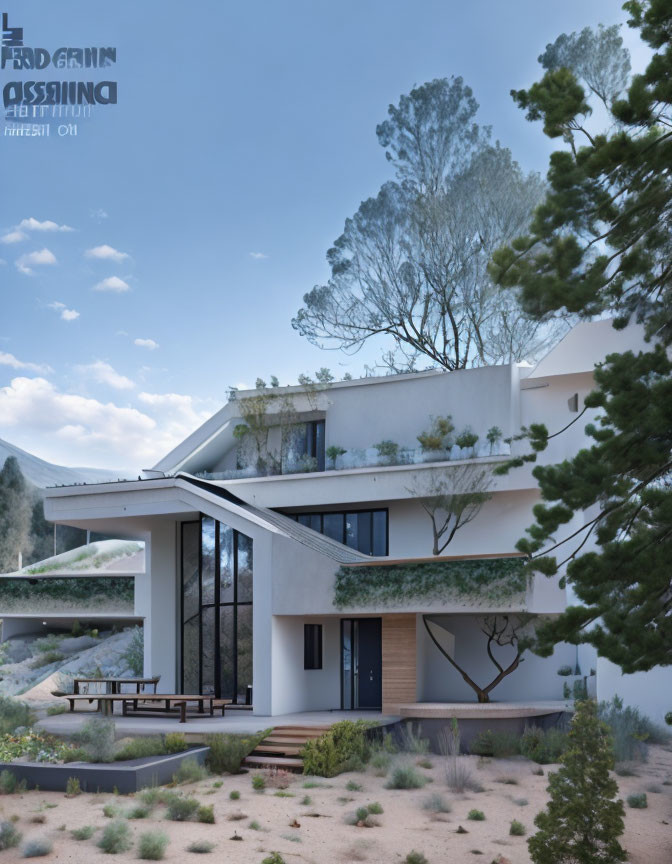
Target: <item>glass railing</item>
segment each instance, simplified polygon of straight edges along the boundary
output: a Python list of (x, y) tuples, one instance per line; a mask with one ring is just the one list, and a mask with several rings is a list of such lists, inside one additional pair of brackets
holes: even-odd
[[(327, 453), (325, 472), (333, 472), (363, 468), (388, 467), (404, 465), (417, 465), (502, 456), (509, 456), (511, 452), (510, 443), (498, 442), (492, 447), (485, 441), (481, 446), (480, 441), (475, 447), (461, 448), (456, 445), (449, 449), (429, 450), (395, 447), (389, 445), (382, 450), (376, 447), (352, 449), (331, 459)], [(297, 457), (284, 460), (281, 466), (275, 459), (271, 464), (252, 465), (242, 468), (211, 472), (206, 471), (200, 472), (196, 475), (202, 479), (222, 481), (306, 473), (317, 473), (317, 460), (313, 457)]]

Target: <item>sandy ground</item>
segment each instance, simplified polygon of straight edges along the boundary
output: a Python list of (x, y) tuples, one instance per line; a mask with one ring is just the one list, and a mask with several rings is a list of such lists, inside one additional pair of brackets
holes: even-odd
[[(500, 855), (513, 864), (530, 862), (525, 837), (508, 836), (510, 823), (515, 817), (532, 833), (534, 816), (546, 800), (547, 775), (554, 766), (544, 766), (544, 777), (533, 774), (537, 766), (522, 759), (479, 761), (477, 757), (462, 757), (486, 791), (459, 796), (446, 789), (443, 759), (431, 755), (432, 769), (417, 768), (434, 781), (419, 790), (386, 790), (386, 778), (376, 777), (372, 772), (343, 774), (313, 789), (302, 788), (306, 778), (295, 775), (287, 791), (295, 797), (277, 797), (271, 787), (261, 794), (252, 791), (252, 773), (216, 778), (181, 787), (205, 804), (214, 804), (216, 824), (167, 822), (163, 809), (156, 809), (149, 819), (128, 821), (135, 838), (146, 831), (162, 829), (170, 838), (165, 861), (200, 860), (185, 851), (193, 840), (209, 840), (217, 844), (212, 856), (204, 861), (259, 864), (271, 850), (278, 850), (288, 864), (300, 861), (327, 864), (355, 861), (403, 862), (411, 849), (422, 851), (431, 864), (460, 864), (474, 860), (488, 864)], [(133, 796), (85, 795), (69, 799), (62, 793), (37, 792), (0, 797), (0, 819), (18, 817), (17, 826), (26, 840), (45, 836), (53, 841), (53, 853), (43, 860), (64, 862), (137, 861), (137, 848), (111, 859), (96, 847), (96, 839), (109, 820), (102, 815), (103, 805), (111, 802), (128, 811), (133, 805)], [(630, 864), (669, 864), (672, 860), (672, 784), (672, 756), (672, 748), (650, 747), (648, 764), (637, 766), (637, 777), (617, 777), (622, 797), (647, 790), (648, 809), (635, 810), (626, 806), (626, 830), (621, 842), (628, 851)], [(356, 808), (377, 801), (384, 807), (377, 827), (365, 828), (347, 824), (347, 818)], [(451, 804), (451, 812), (435, 818), (421, 805), (433, 793), (439, 793)], [(69, 830), (85, 825), (100, 826), (91, 840), (78, 842), (71, 838)], [(1, 853), (2, 862), (22, 861), (20, 848)], [(466, 819), (471, 808), (482, 810), (487, 818), (481, 822)], [(362, 784), (362, 791), (347, 791), (348, 780)], [(230, 790), (240, 790), (240, 801), (229, 800)], [(30, 822), (39, 813), (47, 818), (43, 825)], [(262, 830), (251, 830), (250, 820), (258, 820)], [(239, 811), (247, 817), (233, 822), (230, 817)], [(403, 756), (396, 759), (416, 762), (418, 757)], [(301, 803), (306, 794), (313, 800), (309, 806)], [(244, 839), (240, 843), (232, 840), (235, 832)], [(223, 780), (220, 789), (212, 786), (216, 779)], [(469, 833), (456, 834), (459, 825)], [(295, 819), (300, 827), (289, 827)]]

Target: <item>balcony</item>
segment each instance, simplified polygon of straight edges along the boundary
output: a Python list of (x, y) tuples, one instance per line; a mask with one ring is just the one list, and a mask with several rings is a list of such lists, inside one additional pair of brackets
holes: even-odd
[(392, 442), (382, 442), (377, 446), (366, 448), (355, 448), (339, 452), (342, 448), (326, 448), (325, 471), (319, 471), (317, 458), (310, 456), (289, 456), (280, 460), (274, 457), (240, 468), (218, 471), (201, 471), (195, 475), (206, 480), (225, 481), (287, 475), (340, 472), (354, 469), (448, 463), (467, 460), (477, 460), (489, 457), (506, 457), (511, 455), (511, 445), (499, 440), (492, 445), (487, 442), (479, 442), (473, 447), (460, 447), (456, 445), (448, 449), (432, 450), (421, 448), (402, 448)]

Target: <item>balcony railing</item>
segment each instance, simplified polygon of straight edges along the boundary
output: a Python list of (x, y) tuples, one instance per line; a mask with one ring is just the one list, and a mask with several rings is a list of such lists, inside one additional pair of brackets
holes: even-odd
[(275, 459), (271, 464), (250, 465), (243, 468), (212, 472), (208, 471), (199, 472), (196, 476), (209, 480), (218, 480), (222, 481), (306, 473), (325, 473), (364, 468), (389, 467), (404, 465), (420, 465), (430, 463), (446, 463), (458, 460), (478, 460), (486, 457), (511, 456), (511, 446), (504, 442), (499, 442), (492, 447), (485, 441), (481, 446), (480, 441), (475, 448), (461, 448), (456, 445), (449, 449), (435, 450), (430, 451), (419, 448), (401, 448), (383, 453), (375, 447), (351, 449), (331, 460), (327, 454), (325, 472), (318, 472), (317, 461), (314, 457), (301, 457), (284, 459), (281, 466)]

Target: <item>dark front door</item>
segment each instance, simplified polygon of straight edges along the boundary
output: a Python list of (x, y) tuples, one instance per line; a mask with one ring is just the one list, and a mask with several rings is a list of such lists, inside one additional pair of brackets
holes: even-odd
[(382, 623), (380, 618), (342, 619), (342, 708), (347, 709), (379, 709), (382, 704), (382, 664), (381, 635)]

